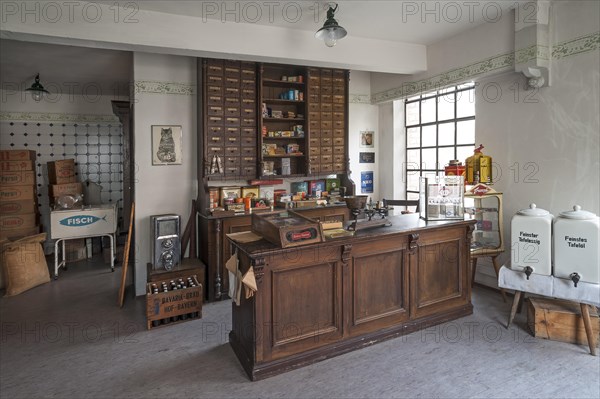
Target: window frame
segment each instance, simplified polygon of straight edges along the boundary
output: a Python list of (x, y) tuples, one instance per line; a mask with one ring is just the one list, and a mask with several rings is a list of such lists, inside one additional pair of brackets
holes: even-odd
[[(426, 175), (436, 175), (444, 171), (444, 166), (450, 160), (443, 160), (441, 164), (439, 157), (439, 149), (452, 148), (454, 159), (458, 159), (457, 154), (459, 148), (466, 147), (475, 148), (475, 135), (473, 135), (473, 143), (462, 144), (458, 144), (458, 123), (466, 121), (476, 121), (475, 110), (473, 116), (461, 117), (457, 117), (458, 113), (458, 96), (463, 95), (472, 96), (473, 107), (475, 107), (475, 85), (473, 81), (465, 84), (452, 86), (446, 88), (416, 96), (411, 97), (404, 100), (405, 129), (405, 163), (406, 167), (404, 168), (405, 190), (407, 199), (417, 199), (419, 194), (419, 190), (413, 190), (409, 189), (409, 175), (411, 176), (418, 172), (419, 178)], [(454, 128), (454, 144), (450, 145), (439, 145), (440, 138), (439, 135), (440, 125), (449, 123), (452, 123)], [(452, 94), (453, 102), (453, 118), (441, 120), (439, 120), (439, 109), (440, 99), (445, 102), (444, 97), (448, 98)], [(423, 116), (421, 112), (423, 101), (435, 99), (435, 116), (434, 120), (430, 122), (422, 123)], [(435, 145), (423, 146), (423, 127), (435, 126)], [(407, 123), (408, 115), (407, 109), (409, 105), (414, 103), (418, 103), (418, 114), (419, 118), (418, 123), (410, 125)], [(428, 165), (424, 165), (423, 158), (423, 150), (430, 150), (435, 148), (435, 157), (436, 161), (433, 168)], [(419, 168), (409, 168), (408, 157), (409, 151), (419, 150)], [(409, 129), (419, 128), (419, 146), (409, 146)]]

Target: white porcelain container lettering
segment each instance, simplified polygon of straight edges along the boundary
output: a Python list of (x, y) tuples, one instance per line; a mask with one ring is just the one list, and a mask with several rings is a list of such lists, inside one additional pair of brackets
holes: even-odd
[(511, 267), (515, 270), (520, 270), (542, 275), (551, 275), (552, 267), (552, 227), (553, 215), (543, 209), (537, 208), (535, 204), (531, 204), (529, 208), (518, 211), (513, 217), (511, 221)]
[(596, 284), (600, 284), (600, 267), (599, 244), (600, 219), (594, 213), (583, 210), (577, 204), (572, 211), (561, 212), (554, 222), (554, 276), (559, 278), (570, 279), (574, 278), (579, 281)]

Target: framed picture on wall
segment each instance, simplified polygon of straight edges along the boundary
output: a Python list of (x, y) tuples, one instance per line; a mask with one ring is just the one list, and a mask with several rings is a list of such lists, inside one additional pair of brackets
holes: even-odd
[(359, 140), (360, 140), (359, 147), (362, 148), (374, 148), (374, 131), (360, 131)]
[(361, 171), (361, 193), (365, 194), (368, 193), (373, 193), (373, 188), (374, 172), (372, 171)]
[(359, 155), (359, 163), (375, 163), (375, 153), (369, 152), (360, 152)]
[(182, 127), (177, 125), (151, 125), (152, 145), (152, 165), (182, 165)]

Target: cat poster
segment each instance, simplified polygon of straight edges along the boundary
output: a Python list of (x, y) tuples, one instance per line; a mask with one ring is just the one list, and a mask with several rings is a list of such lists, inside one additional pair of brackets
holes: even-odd
[(152, 137), (152, 165), (182, 165), (182, 126), (162, 125), (154, 125), (151, 127)]

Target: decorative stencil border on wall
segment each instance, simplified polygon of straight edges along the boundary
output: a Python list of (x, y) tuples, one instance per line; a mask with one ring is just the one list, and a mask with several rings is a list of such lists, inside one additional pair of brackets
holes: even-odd
[(15, 120), (1, 120), (0, 125), (0, 149), (4, 150), (15, 149), (35, 150), (37, 154), (36, 163), (38, 205), (44, 230), (48, 232), (50, 208), (49, 207), (47, 162), (65, 159), (75, 159), (77, 181), (84, 183), (88, 180), (102, 185), (101, 197), (102, 203), (118, 203), (119, 216), (122, 212), (123, 186), (123, 175), (122, 171), (123, 149), (122, 126), (118, 121), (112, 122), (93, 123), (87, 122), (80, 123), (68, 122), (42, 122)]

